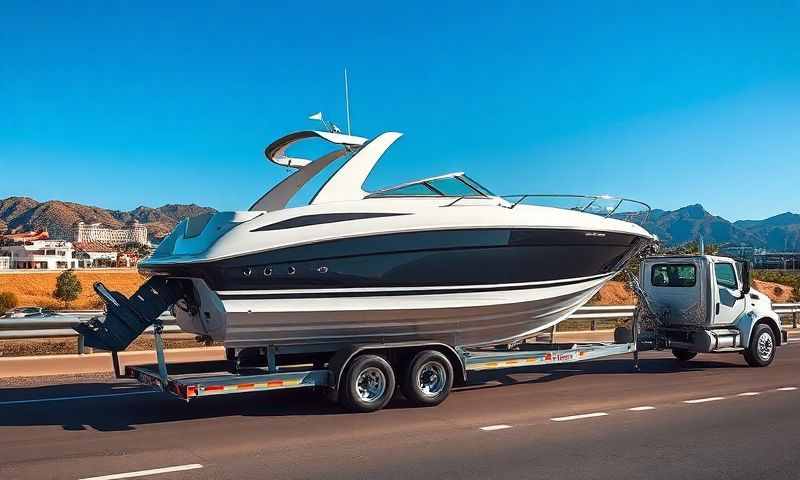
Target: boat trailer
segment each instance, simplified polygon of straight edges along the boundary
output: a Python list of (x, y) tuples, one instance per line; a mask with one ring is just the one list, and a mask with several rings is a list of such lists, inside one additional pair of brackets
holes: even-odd
[[(321, 387), (337, 390), (344, 365), (333, 358), (326, 368), (315, 368), (311, 365), (277, 366), (273, 347), (267, 355), (269, 361), (265, 367), (247, 367), (231, 373), (229, 361), (225, 360), (181, 363), (167, 366), (164, 355), (163, 326), (156, 320), (153, 330), (155, 338), (156, 364), (126, 367), (124, 373), (119, 372), (119, 363), (116, 352), (112, 352), (117, 376), (132, 378), (186, 401), (206, 396), (310, 387)], [(635, 337), (628, 343), (522, 343), (512, 347), (505, 345), (492, 348), (454, 348), (463, 369), (464, 381), (473, 372), (478, 372), (581, 362), (630, 353), (634, 354), (633, 368), (638, 371), (638, 352)], [(408, 344), (351, 345), (351, 351), (400, 348), (412, 347)]]

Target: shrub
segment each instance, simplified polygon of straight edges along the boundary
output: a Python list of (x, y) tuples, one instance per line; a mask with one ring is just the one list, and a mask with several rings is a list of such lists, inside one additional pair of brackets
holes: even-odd
[(773, 288), (773, 293), (777, 296), (781, 296), (784, 292), (783, 288), (779, 287), (781, 286), (776, 286), (774, 287)]
[(56, 284), (56, 288), (53, 293), (53, 297), (64, 302), (65, 308), (69, 308), (69, 302), (73, 301), (77, 299), (82, 290), (82, 286), (79, 280), (72, 270), (66, 270), (57, 277)]
[(4, 313), (12, 309), (17, 307), (19, 302), (17, 296), (12, 292), (7, 292), (3, 291), (5, 292), (0, 292), (0, 314)]

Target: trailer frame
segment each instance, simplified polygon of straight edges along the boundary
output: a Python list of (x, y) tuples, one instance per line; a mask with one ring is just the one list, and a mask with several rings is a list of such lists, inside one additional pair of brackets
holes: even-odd
[[(638, 353), (635, 320), (630, 343), (523, 343), (513, 346), (503, 345), (494, 347), (474, 348), (452, 347), (439, 343), (413, 342), (374, 344), (354, 344), (334, 355), (326, 368), (311, 368), (307, 365), (280, 366), (275, 363), (274, 347), (268, 347), (268, 363), (264, 368), (250, 367), (231, 372), (227, 361), (208, 361), (181, 363), (168, 366), (165, 360), (161, 326), (158, 322), (152, 331), (155, 337), (156, 364), (125, 367), (124, 376), (117, 370), (117, 375), (130, 378), (186, 401), (201, 397), (241, 393), (315, 387), (320, 387), (332, 390), (335, 398), (338, 392), (341, 376), (349, 361), (360, 353), (379, 350), (434, 348), (440, 350), (448, 348), (451, 358), (454, 354), (460, 365), (453, 365), (455, 371), (459, 366), (464, 381), (468, 380), (470, 372), (477, 372), (579, 362), (630, 353), (634, 353), (633, 368), (638, 371)], [(112, 352), (117, 368), (116, 352)]]

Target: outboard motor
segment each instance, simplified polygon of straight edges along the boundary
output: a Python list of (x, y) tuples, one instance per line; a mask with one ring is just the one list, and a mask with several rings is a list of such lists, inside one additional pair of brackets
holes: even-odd
[(146, 282), (129, 298), (118, 292), (108, 290), (101, 282), (94, 283), (94, 290), (106, 304), (106, 317), (96, 317), (73, 328), (84, 337), (85, 345), (108, 351), (122, 351), (149, 326), (153, 324), (160, 315), (184, 295), (181, 282), (161, 276), (154, 276)]

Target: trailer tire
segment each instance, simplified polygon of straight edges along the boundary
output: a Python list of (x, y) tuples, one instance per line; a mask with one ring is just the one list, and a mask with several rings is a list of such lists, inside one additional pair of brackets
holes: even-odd
[(453, 367), (448, 358), (440, 352), (435, 350), (424, 350), (416, 354), (409, 362), (400, 385), (401, 390), (405, 397), (413, 404), (419, 406), (434, 406), (443, 402), (448, 396), (452, 387), (454, 379)]
[(776, 350), (776, 341), (774, 333), (768, 325), (764, 324), (758, 324), (754, 330), (750, 340), (750, 345), (744, 352), (744, 357), (750, 367), (765, 367), (771, 364), (774, 359)]
[(373, 412), (381, 409), (390, 401), (394, 393), (396, 384), (395, 375), (391, 365), (381, 356), (370, 354), (362, 354), (353, 359), (350, 363), (342, 380), (341, 391), (341, 404), (349, 410), (357, 412)]
[(690, 351), (686, 349), (680, 348), (672, 348), (672, 352), (676, 359), (681, 362), (687, 362), (697, 356), (697, 352)]

